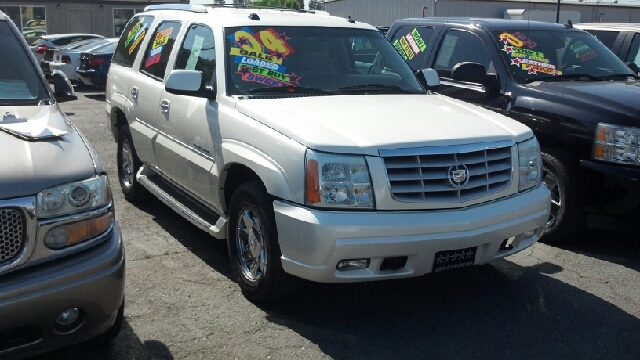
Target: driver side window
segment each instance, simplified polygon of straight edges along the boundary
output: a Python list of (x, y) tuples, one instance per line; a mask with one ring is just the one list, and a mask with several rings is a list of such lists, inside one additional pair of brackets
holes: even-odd
[(494, 72), (492, 63), (483, 43), (475, 34), (465, 31), (453, 29), (448, 32), (440, 43), (435, 63), (434, 68), (438, 73), (440, 77), (451, 78), (451, 72), (454, 66), (460, 63), (467, 62), (471, 62), (478, 63), (484, 66), (488, 73)]
[(194, 70), (201, 71), (205, 84), (209, 85), (213, 85), (216, 65), (214, 37), (212, 30), (206, 26), (198, 24), (192, 24), (186, 34), (185, 39), (177, 57), (175, 69), (188, 70)]

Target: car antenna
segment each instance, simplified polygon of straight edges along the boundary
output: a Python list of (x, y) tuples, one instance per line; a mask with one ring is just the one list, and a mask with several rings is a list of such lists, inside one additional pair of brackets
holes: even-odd
[(352, 19), (351, 16), (348, 16), (348, 20), (346, 20), (350, 23), (355, 23), (355, 20)]
[(565, 25), (565, 28), (569, 29), (573, 28), (573, 25), (571, 20), (569, 19)]

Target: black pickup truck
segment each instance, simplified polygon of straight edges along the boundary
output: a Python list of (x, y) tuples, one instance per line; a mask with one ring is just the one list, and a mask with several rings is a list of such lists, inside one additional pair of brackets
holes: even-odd
[[(414, 70), (435, 69), (440, 77), (440, 86), (434, 90), (439, 93), (486, 107), (522, 122), (532, 128), (541, 145), (546, 184), (552, 192), (552, 210), (543, 240), (549, 243), (574, 240), (587, 227), (637, 227), (640, 219), (640, 78), (594, 36), (570, 25), (495, 19), (455, 18), (417, 18), (396, 21), (389, 29), (387, 37)], [(385, 66), (374, 62), (373, 66)]]

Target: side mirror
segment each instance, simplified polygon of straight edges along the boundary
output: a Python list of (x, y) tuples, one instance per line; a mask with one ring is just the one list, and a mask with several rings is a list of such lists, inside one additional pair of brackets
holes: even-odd
[(178, 95), (184, 95), (200, 97), (209, 99), (213, 99), (217, 96), (214, 88), (205, 84), (203, 74), (201, 71), (191, 70), (172, 70), (169, 74), (165, 82), (165, 90), (170, 93)]
[(433, 90), (440, 85), (440, 81), (439, 76), (436, 70), (429, 68), (428, 68), (417, 71), (417, 75), (420, 81), (425, 88), (429, 90)]
[(73, 87), (70, 81), (66, 75), (62, 71), (58, 70), (54, 70), (52, 75), (54, 80), (54, 93), (57, 102), (64, 102), (68, 101), (77, 100), (77, 96), (75, 95)]
[(464, 63), (459, 63), (454, 66), (451, 73), (451, 76), (454, 81), (461, 81), (465, 82), (482, 84), (484, 85), (487, 80), (486, 72), (486, 68), (482, 65), (478, 63), (468, 62), (462, 62)]
[(638, 65), (633, 62), (626, 62), (626, 65), (636, 74), (640, 73), (639, 72), (639, 68)]

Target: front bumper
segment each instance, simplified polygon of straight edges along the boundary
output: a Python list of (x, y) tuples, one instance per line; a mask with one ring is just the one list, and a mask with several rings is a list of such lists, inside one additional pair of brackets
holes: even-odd
[[(461, 209), (425, 211), (352, 212), (315, 210), (280, 201), (274, 201), (274, 207), (283, 267), (286, 272), (302, 278), (318, 282), (354, 282), (400, 278), (418, 276), (431, 272), (436, 252), (478, 247), (474, 264), (482, 264), (513, 254), (530, 246), (537, 241), (545, 228), (549, 213), (550, 197), (548, 189), (543, 185), (528, 191), (502, 199)], [(340, 260), (370, 258), (370, 266), (365, 269), (342, 271), (335, 270)], [(379, 270), (385, 258), (405, 256), (408, 260), (403, 268), (395, 270)], [(515, 237), (509, 250), (500, 249), (503, 240)], [(533, 230), (535, 234), (525, 237), (524, 233)]]
[(584, 177), (583, 181), (582, 198), (586, 211), (592, 214), (598, 214), (623, 220), (628, 219), (617, 224), (616, 227), (636, 227), (637, 219), (640, 214), (640, 168), (596, 161), (581, 160), (581, 166)]
[[(0, 359), (29, 356), (56, 348), (73, 344), (92, 338), (105, 332), (113, 325), (124, 298), (125, 255), (120, 230), (116, 223), (107, 239), (98, 245), (76, 254), (67, 257), (9, 273), (0, 276)], [(81, 310), (81, 320), (78, 326), (72, 329), (62, 331), (54, 326), (55, 319), (62, 311), (75, 306)]]

